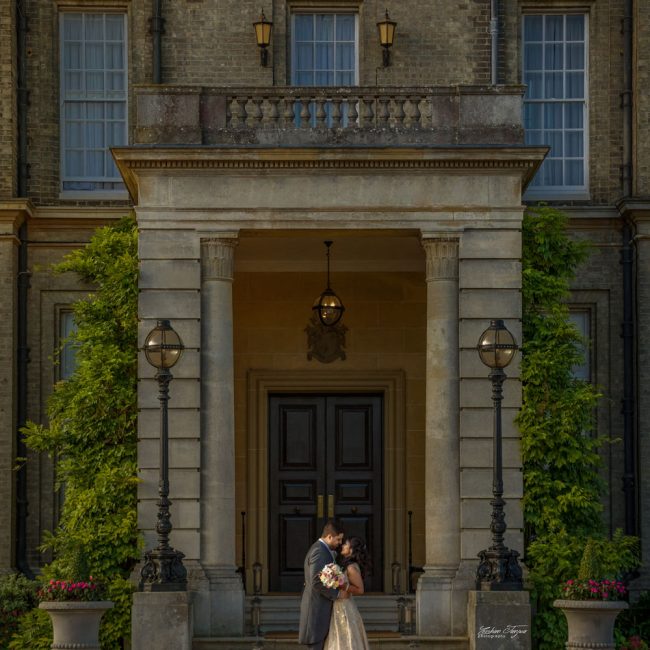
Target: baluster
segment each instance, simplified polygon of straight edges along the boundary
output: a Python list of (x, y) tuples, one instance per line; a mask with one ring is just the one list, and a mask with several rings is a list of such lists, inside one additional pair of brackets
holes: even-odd
[(316, 98), (316, 127), (320, 128), (324, 128), (326, 125), (326, 120), (327, 114), (325, 109), (326, 99), (322, 98)]
[(263, 117), (262, 107), (263, 97), (250, 97), (253, 104), (253, 109), (250, 114), (251, 120), (251, 126), (258, 127), (262, 125)]
[(387, 127), (389, 123), (389, 104), (390, 100), (386, 97), (380, 97), (378, 100), (379, 107), (378, 108), (378, 116), (377, 122), (378, 126), (383, 127)]
[(290, 128), (296, 126), (295, 115), (294, 116), (295, 106), (295, 101), (293, 97), (285, 97), (284, 99), (283, 124), (285, 128)]
[(359, 118), (358, 107), (358, 98), (350, 96), (348, 98), (348, 127), (351, 128), (358, 127)]
[(418, 129), (422, 127), (422, 117), (419, 105), (420, 105), (421, 97), (416, 95), (410, 98), (412, 108), (411, 119), (411, 128)]
[(404, 107), (405, 99), (399, 96), (395, 96), (393, 100), (395, 104), (394, 117), (396, 127), (400, 127), (404, 126), (405, 114)]
[(226, 100), (226, 127), (230, 127), (231, 126), (232, 118), (232, 105), (235, 99), (227, 97)]
[(432, 96), (428, 95), (424, 98), (425, 110), (423, 116), (423, 124), (424, 126), (426, 116), (426, 124), (428, 128), (433, 128), (434, 118), (433, 100)]
[(341, 110), (342, 98), (335, 98), (331, 100), (332, 109), (331, 110), (332, 128), (341, 128)]
[(248, 101), (248, 97), (237, 97), (234, 101), (234, 110), (232, 120), (233, 126), (238, 128), (245, 127), (247, 119), (246, 105)]
[(268, 120), (272, 126), (278, 126), (279, 122), (279, 113), (278, 106), (280, 98), (276, 96), (271, 96), (273, 97), (268, 97), (269, 109)]
[(306, 98), (300, 98), (301, 105), (300, 118), (300, 128), (310, 128), (310, 121), (311, 117), (310, 108), (310, 97)]
[(371, 96), (362, 98), (361, 102), (363, 107), (363, 122), (362, 126), (366, 128), (371, 128), (374, 124), (374, 97)]

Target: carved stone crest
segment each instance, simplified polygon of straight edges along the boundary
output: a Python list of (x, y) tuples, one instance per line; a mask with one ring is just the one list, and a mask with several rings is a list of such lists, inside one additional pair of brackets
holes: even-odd
[(315, 359), (323, 363), (331, 363), (337, 359), (346, 360), (345, 345), (345, 335), (347, 331), (347, 327), (339, 322), (335, 325), (331, 326), (326, 326), (322, 324), (316, 315), (313, 314), (305, 330), (308, 340), (308, 349), (307, 356), (308, 360)]

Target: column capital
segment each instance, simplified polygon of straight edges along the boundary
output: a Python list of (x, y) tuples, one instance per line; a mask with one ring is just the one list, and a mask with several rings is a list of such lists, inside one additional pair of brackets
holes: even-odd
[(458, 280), (458, 252), (459, 236), (447, 235), (446, 236), (424, 237), (420, 240), (426, 255), (426, 278), (427, 282), (435, 280)]
[(234, 237), (210, 237), (201, 240), (201, 271), (203, 280), (215, 280), (232, 281), (234, 276), (234, 250), (239, 241)]

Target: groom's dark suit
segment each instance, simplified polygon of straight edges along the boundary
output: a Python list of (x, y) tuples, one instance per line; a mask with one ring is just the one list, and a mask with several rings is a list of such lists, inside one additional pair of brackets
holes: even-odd
[(326, 544), (319, 540), (309, 549), (305, 559), (304, 566), (305, 584), (301, 604), (299, 634), (299, 643), (318, 650), (322, 647), (329, 630), (333, 601), (337, 599), (339, 593), (338, 589), (328, 589), (320, 581), (319, 574), (324, 567), (334, 561), (334, 557)]

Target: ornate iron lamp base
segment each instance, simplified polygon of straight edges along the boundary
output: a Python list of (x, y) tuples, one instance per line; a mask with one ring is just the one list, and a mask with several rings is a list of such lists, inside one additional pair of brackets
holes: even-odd
[(476, 589), (482, 591), (519, 591), (523, 589), (522, 571), (517, 560), (519, 553), (506, 547), (498, 548), (492, 548), (479, 552), (480, 561), (476, 576)]
[(187, 572), (182, 562), (184, 556), (182, 552), (170, 548), (168, 549), (153, 549), (145, 553), (145, 561), (141, 571), (140, 589), (143, 591), (154, 592), (185, 591), (187, 587)]

